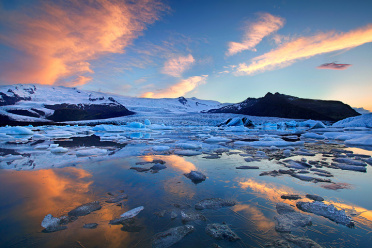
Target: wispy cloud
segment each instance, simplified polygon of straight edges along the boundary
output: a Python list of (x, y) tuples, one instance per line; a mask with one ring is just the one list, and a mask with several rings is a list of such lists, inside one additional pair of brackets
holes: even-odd
[(136, 38), (141, 35), (146, 26), (159, 19), (161, 12), (167, 8), (157, 0), (140, 0), (136, 1), (106, 0), (78, 1), (74, 0), (59, 1), (46, 1), (40, 6), (35, 5), (33, 9), (19, 9), (12, 11), (0, 9), (0, 23), (7, 32), (0, 34), (0, 42), (22, 53), (16, 66), (11, 70), (0, 70), (2, 81), (23, 83), (34, 82), (45, 84), (54, 84), (60, 80), (64, 81), (68, 78), (76, 78), (78, 85), (88, 81), (86, 75), (93, 72), (90, 61), (109, 53), (123, 53), (125, 48)]
[(323, 69), (340, 70), (344, 70), (350, 67), (352, 65), (350, 64), (342, 64), (330, 63), (326, 63), (321, 65), (315, 68), (319, 69)]
[(249, 50), (256, 51), (255, 46), (260, 43), (263, 38), (271, 34), (281, 28), (284, 24), (285, 20), (280, 17), (274, 16), (268, 13), (260, 13), (257, 22), (252, 23), (248, 23), (245, 28), (245, 32), (244, 37), (242, 42), (228, 42), (228, 50), (226, 53), (227, 56), (230, 56), (236, 54), (245, 50)]
[(162, 73), (165, 74), (175, 77), (181, 77), (184, 71), (185, 71), (191, 68), (195, 61), (192, 55), (190, 54), (186, 56), (177, 56), (169, 59), (164, 63), (164, 67), (162, 69)]
[(249, 75), (254, 73), (286, 67), (301, 59), (305, 59), (317, 55), (345, 49), (348, 49), (359, 46), (372, 41), (372, 25), (370, 25), (344, 33), (329, 32), (325, 33), (320, 33), (313, 36), (305, 37), (300, 37), (285, 43), (273, 50), (260, 56), (253, 58), (250, 64), (243, 63), (239, 65), (236, 71), (237, 75)]
[(189, 92), (193, 90), (198, 86), (205, 83), (208, 76), (209, 75), (203, 75), (201, 76), (195, 76), (184, 79), (168, 88), (154, 92), (147, 92), (141, 95), (141, 97), (150, 98), (173, 98), (182, 96)]
[(76, 79), (76, 80), (63, 83), (61, 83), (65, 86), (72, 87), (80, 86), (83, 85), (87, 83), (93, 79), (92, 77), (82, 76), (78, 76)]

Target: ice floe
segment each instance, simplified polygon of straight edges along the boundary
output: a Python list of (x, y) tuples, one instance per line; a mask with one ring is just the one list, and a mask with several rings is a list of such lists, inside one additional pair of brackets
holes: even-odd
[(366, 114), (354, 117), (347, 118), (339, 121), (333, 124), (332, 127), (340, 127), (344, 128), (349, 127), (361, 127), (372, 128), (372, 113), (368, 113), (370, 114)]
[(23, 127), (16, 126), (18, 127), (0, 127), (0, 133), (5, 133), (7, 135), (33, 135), (34, 133), (33, 131), (27, 128)]

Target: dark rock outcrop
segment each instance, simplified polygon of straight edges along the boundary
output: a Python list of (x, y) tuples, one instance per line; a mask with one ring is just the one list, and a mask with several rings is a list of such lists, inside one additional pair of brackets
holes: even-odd
[(46, 105), (44, 107), (55, 111), (52, 115), (47, 118), (55, 122), (72, 121), (87, 120), (100, 119), (104, 119), (117, 117), (130, 115), (134, 114), (133, 112), (128, 110), (127, 108), (120, 104), (115, 103), (105, 104), (77, 104), (79, 105), (72, 104), (62, 103), (64, 104)]

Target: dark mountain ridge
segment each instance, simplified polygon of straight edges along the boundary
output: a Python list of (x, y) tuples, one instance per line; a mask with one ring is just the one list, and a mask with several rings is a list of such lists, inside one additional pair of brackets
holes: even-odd
[(310, 119), (330, 121), (337, 121), (346, 118), (361, 115), (348, 105), (341, 102), (342, 101), (320, 100), (308, 99), (291, 96), (278, 93), (273, 94), (269, 92), (264, 97), (258, 98), (248, 98), (243, 102), (226, 106), (218, 109), (212, 109), (207, 112), (210, 113), (231, 113), (258, 116), (264, 116), (299, 119)]

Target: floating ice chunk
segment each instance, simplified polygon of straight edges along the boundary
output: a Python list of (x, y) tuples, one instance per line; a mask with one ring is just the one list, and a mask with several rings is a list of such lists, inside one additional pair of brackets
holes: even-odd
[(320, 121), (311, 120), (307, 120), (299, 123), (297, 124), (301, 127), (320, 128), (326, 128), (326, 126)]
[(230, 139), (223, 137), (213, 137), (209, 138), (205, 140), (204, 141), (204, 142), (208, 143), (212, 143), (227, 142), (231, 142), (231, 139)]
[(106, 133), (102, 136), (100, 136), (100, 141), (113, 141), (118, 139), (122, 139), (126, 137), (122, 137), (117, 134), (113, 133), (115, 134), (111, 133)]
[(274, 146), (278, 147), (293, 146), (300, 146), (304, 144), (304, 142), (302, 141), (291, 142), (283, 141), (275, 141), (277, 140), (271, 141), (264, 141), (260, 140), (262, 141), (254, 141), (250, 142), (242, 141), (238, 141), (234, 142), (234, 145), (237, 146), (256, 146), (269, 147)]
[(160, 152), (161, 151), (166, 151), (170, 150), (170, 147), (168, 146), (155, 146), (151, 148), (153, 149), (151, 150), (158, 151)]
[(15, 138), (4, 133), (0, 133), (0, 139), (5, 140), (13, 139)]
[(23, 127), (22, 127), (16, 126), (18, 127), (4, 127), (0, 128), (0, 132), (9, 135), (32, 135), (34, 132), (27, 128)]
[(51, 144), (50, 143), (49, 148), (55, 148), (59, 146), (59, 144)]
[(33, 135), (33, 139), (42, 139), (47, 138), (43, 135), (41, 134), (37, 134), (37, 133)]
[(151, 125), (151, 121), (147, 119), (145, 119), (144, 122), (144, 124), (148, 126)]
[(295, 121), (288, 121), (290, 122), (285, 122), (285, 125), (288, 127), (295, 127), (299, 124)]
[(105, 155), (107, 154), (107, 150), (106, 149), (94, 148), (92, 149), (86, 149), (80, 150), (76, 152), (76, 156), (80, 157), (87, 156), (96, 156)]
[(61, 147), (58, 147), (50, 149), (51, 152), (54, 153), (65, 153), (69, 150), (66, 148)]
[(189, 173), (185, 173), (184, 175), (188, 178), (194, 183), (196, 184), (201, 183), (201, 182), (206, 180), (206, 176), (202, 173), (198, 171), (192, 171)]
[(47, 228), (51, 226), (58, 226), (60, 221), (60, 219), (58, 218), (53, 217), (51, 214), (49, 214), (45, 216), (41, 224), (42, 227)]
[(51, 146), (48, 145), (37, 145), (37, 147), (36, 145), (34, 149), (42, 150), (47, 149)]
[(367, 166), (367, 165), (364, 161), (356, 160), (348, 158), (336, 158), (332, 160), (336, 161), (335, 162), (347, 164), (351, 165), (362, 166)]
[(151, 124), (148, 128), (152, 129), (153, 130), (171, 130), (174, 128), (170, 126), (165, 126), (164, 124), (158, 125), (160, 124)]
[(132, 218), (138, 215), (144, 208), (145, 207), (142, 206), (135, 208), (124, 213), (120, 216), (121, 218), (128, 219)]
[(362, 166), (354, 165), (345, 164), (339, 163), (341, 164), (333, 164), (342, 170), (348, 170), (355, 171), (366, 172), (366, 167)]
[(318, 133), (313, 133), (307, 132), (309, 133), (302, 134), (301, 137), (313, 139), (325, 139), (326, 137), (327, 136), (316, 134)]
[(144, 124), (137, 122), (131, 122), (127, 124), (128, 127), (133, 128), (144, 128), (145, 127)]
[(263, 125), (263, 129), (266, 130), (277, 130), (278, 126), (276, 123), (264, 123)]
[(224, 130), (224, 131), (229, 132), (243, 132), (248, 131), (250, 130), (246, 127), (242, 126), (229, 126), (231, 127), (226, 127)]
[(265, 137), (264, 135), (264, 137), (259, 140), (261, 141), (282, 141), (282, 139), (275, 137), (266, 135)]
[(303, 211), (313, 213), (327, 218), (337, 223), (344, 225), (348, 227), (354, 227), (354, 223), (351, 217), (347, 216), (344, 210), (339, 210), (332, 205), (328, 205), (323, 203), (323, 202), (316, 201), (314, 202), (297, 202), (296, 204), (297, 208)]
[(329, 139), (337, 139), (338, 136), (345, 135), (345, 132), (327, 132), (322, 135)]
[(24, 157), (20, 155), (13, 155), (9, 154), (5, 156), (0, 156), (0, 161), (11, 161), (21, 159), (25, 158)]
[(143, 133), (139, 132), (133, 132), (135, 133), (131, 133), (129, 137), (132, 139), (139, 139), (143, 138)]
[(67, 229), (67, 226), (60, 225), (63, 224), (68, 224), (65, 222), (68, 222), (68, 218), (67, 216), (63, 216), (59, 218), (54, 217), (50, 214), (49, 214), (45, 216), (41, 224), (41, 226), (45, 228), (44, 232), (53, 232), (62, 230)]
[(349, 145), (366, 146), (372, 146), (372, 135), (366, 135), (363, 137), (361, 137), (348, 140), (345, 141), (345, 144)]
[(291, 151), (287, 149), (283, 151), (283, 155), (286, 157), (292, 156), (291, 155)]
[(200, 149), (201, 147), (201, 145), (200, 144), (190, 143), (178, 143), (176, 146), (180, 148), (187, 149), (195, 150), (196, 149)]
[(75, 134), (68, 131), (54, 130), (52, 131), (50, 131), (45, 134), (46, 137), (55, 138), (69, 138), (73, 136)]
[(203, 153), (199, 151), (189, 150), (178, 150), (174, 152), (176, 155), (189, 156), (194, 156), (202, 154)]
[(228, 126), (242, 126), (244, 125), (242, 119), (238, 117), (236, 117), (232, 119), (227, 125)]
[(366, 159), (362, 160), (370, 165), (372, 165), (372, 156), (371, 158)]
[(101, 124), (103, 125), (98, 125), (93, 128), (92, 130), (95, 131), (114, 132), (122, 132), (127, 131), (127, 128), (122, 126), (115, 125), (111, 125)]

